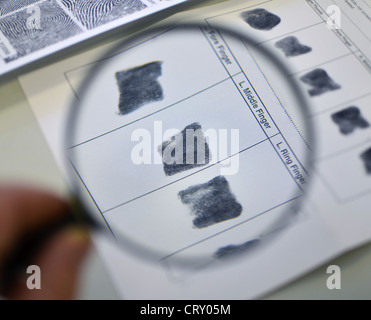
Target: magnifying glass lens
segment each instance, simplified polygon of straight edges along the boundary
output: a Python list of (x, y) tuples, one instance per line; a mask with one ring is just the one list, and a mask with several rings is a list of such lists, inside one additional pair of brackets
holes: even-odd
[(71, 86), (76, 86), (76, 100), (71, 108), (67, 131), (68, 156), (71, 166), (71, 180), (76, 192), (89, 215), (121, 245), (132, 252), (153, 260), (197, 266), (206, 265), (240, 254), (244, 254), (274, 238), (294, 218), (308, 183), (309, 141), (311, 131), (307, 116), (307, 106), (300, 89), (290, 74), (290, 70), (271, 52), (256, 44), (255, 40), (225, 29), (206, 26), (187, 25), (151, 30), (125, 41), (97, 61), (67, 73)]

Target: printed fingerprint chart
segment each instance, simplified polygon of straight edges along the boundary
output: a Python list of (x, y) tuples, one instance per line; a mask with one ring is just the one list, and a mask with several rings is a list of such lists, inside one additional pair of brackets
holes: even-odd
[(20, 67), (83, 41), (92, 37), (148, 15), (152, 13), (173, 6), (186, 0), (169, 0), (165, 1), (159, 0), (109, 0), (103, 1), (95, 0), (0, 0), (0, 74), (4, 74)]
[[(370, 159), (371, 151), (371, 113), (370, 40), (363, 31), (371, 28), (365, 17), (371, 16), (371, 10), (367, 1), (354, 1), (353, 6), (346, 1), (285, 1), (275, 0), (262, 2), (242, 9), (206, 19), (210, 25), (224, 22), (232, 27), (245, 30), (249, 34), (256, 36), (260, 45), (276, 51), (292, 66), (292, 75), (306, 91), (311, 104), (312, 119), (318, 131), (317, 171), (336, 201), (340, 203), (349, 202), (358, 198), (368, 196), (371, 189)], [(350, 28), (329, 29), (328, 24), (330, 16), (327, 12), (327, 7), (335, 4), (341, 9), (351, 6), (351, 14), (342, 15), (342, 25)], [(345, 31), (353, 29), (352, 19), (357, 21), (359, 26), (364, 25), (365, 29), (358, 31), (365, 36), (357, 42), (352, 41)], [(306, 12), (302, 16), (299, 12)], [(309, 6), (312, 12), (307, 11)]]
[[(141, 44), (134, 55), (128, 51), (106, 60), (106, 66), (94, 80), (90, 94), (86, 97), (81, 96), (78, 88), (92, 65), (99, 60), (101, 50), (93, 50), (22, 77), (20, 82), (49, 144), (61, 165), (65, 155), (59, 143), (66, 128), (61, 112), (70, 106), (69, 98), (73, 96), (91, 106), (77, 138), (75, 149), (80, 157), (76, 167), (90, 193), (87, 198), (97, 203), (97, 215), (104, 218), (115, 235), (121, 232), (134, 239), (138, 234), (144, 242), (164, 251), (158, 258), (162, 260), (157, 271), (125, 250), (110, 250), (110, 243), (99, 248), (113, 280), (123, 297), (176, 297), (256, 298), (300, 276), (335, 256), (370, 240), (370, 206), (371, 108), (370, 66), (371, 50), (369, 35), (371, 14), (369, 0), (238, 0), (224, 1), (170, 17), (169, 21), (179, 22), (199, 17), (211, 30), (220, 24), (255, 38), (259, 48), (266, 48), (290, 67), (289, 79), (294, 79), (310, 103), (310, 117), (315, 127), (316, 137), (314, 169), (306, 163), (303, 168), (309, 171), (310, 197), (290, 224), (280, 218), (273, 233), (265, 232), (284, 207), (288, 209), (302, 199), (300, 181), (287, 163), (303, 160), (300, 146), (312, 146), (303, 131), (299, 115), (295, 114), (279, 90), (277, 78), (265, 69), (264, 60), (252, 51), (243, 58), (239, 49), (226, 36), (214, 38), (204, 33), (194, 38), (196, 45), (190, 46), (183, 36), (168, 40), (159, 36), (156, 41)], [(199, 254), (212, 258), (184, 270), (176, 267), (177, 259)], [(241, 262), (224, 268), (201, 268), (206, 265), (224, 265), (224, 259), (242, 252), (246, 257)], [(341, 29), (336, 29), (329, 19), (337, 16), (329, 8), (335, 5), (341, 9)], [(215, 148), (215, 141), (238, 141), (226, 149)], [(197, 140), (187, 140), (190, 132), (196, 133)], [(298, 199), (289, 191), (290, 187), (298, 192)], [(213, 40), (221, 41), (222, 47), (213, 45)], [(272, 88), (266, 90), (266, 80), (270, 81)], [(181, 57), (181, 65), (171, 57)], [(61, 98), (54, 100), (49, 91)]]
[[(146, 7), (141, 1), (135, 0), (118, 1), (114, 3), (110, 0), (103, 3), (99, 1), (48, 0), (40, 1), (36, 0), (20, 1), (10, 1), (6, 0), (1, 2), (0, 23), (0, 30), (2, 38), (13, 53), (6, 55), (4, 51), (1, 55), (7, 63), (20, 58), (67, 39), (81, 34), (85, 31), (109, 23), (122, 17), (145, 9)], [(38, 25), (31, 25), (31, 20), (34, 21), (38, 18)]]
[[(161, 248), (164, 254), (158, 258), (166, 259), (189, 252), (206, 252), (217, 259), (227, 257), (228, 253), (247, 249), (258, 240), (264, 224), (269, 224), (276, 218), (275, 213), (300, 197), (307, 182), (307, 171), (302, 165), (302, 150), (289, 142), (279, 127), (285, 127), (306, 149), (305, 142), (287, 115), (283, 107), (244, 45), (214, 29), (198, 28), (190, 34), (184, 30), (175, 28), (159, 34), (151, 39), (104, 60), (104, 66), (92, 81), (91, 87), (84, 96), (79, 96), (77, 80), (90, 66), (83, 66), (65, 73), (66, 78), (86, 109), (77, 127), (76, 140), (71, 149), (74, 153), (73, 164), (91, 197), (112, 231), (133, 239), (139, 234), (145, 243)], [(196, 138), (188, 139), (189, 131), (198, 133)]]

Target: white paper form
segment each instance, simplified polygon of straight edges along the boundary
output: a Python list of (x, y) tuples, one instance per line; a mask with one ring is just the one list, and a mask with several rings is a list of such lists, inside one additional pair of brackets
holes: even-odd
[[(244, 225), (255, 219), (255, 231), (262, 220), (274, 219), (279, 208), (287, 206), (299, 196), (308, 181), (306, 170), (302, 165), (305, 161), (299, 146), (288, 142), (296, 140), (296, 144), (306, 145), (252, 58), (243, 44), (217, 30), (207, 29), (190, 31), (176, 29), (168, 31), (104, 60), (106, 64), (99, 75), (95, 75), (92, 85), (86, 95), (86, 100), (80, 96), (78, 88), (73, 88), (81, 105), (79, 119), (76, 123), (76, 138), (70, 147), (72, 163), (99, 210), (115, 235), (122, 233), (132, 239), (140, 236), (146, 244), (156, 247), (156, 241), (165, 254), (158, 259), (170, 256), (174, 259), (181, 252), (200, 251), (200, 242), (205, 250), (211, 250), (210, 256), (222, 246), (219, 234), (227, 238), (224, 247), (237, 241), (233, 233), (239, 232), (241, 239), (236, 244), (253, 240)], [(117, 115), (118, 91), (114, 79), (115, 70), (126, 70), (149, 61), (161, 61), (162, 76), (160, 82), (164, 92), (164, 98), (127, 114)], [(207, 161), (194, 167), (186, 164), (163, 164), (162, 156), (157, 164), (152, 160), (163, 142), (172, 137), (165, 132), (176, 127), (179, 132), (196, 123), (205, 134), (211, 129), (219, 142), (213, 146), (210, 138), (206, 143), (208, 150)], [(201, 188), (199, 192), (189, 196), (199, 209), (201, 202), (215, 202), (210, 198), (214, 193), (223, 199), (222, 203), (205, 206), (196, 216), (193, 227), (188, 213), (189, 209), (179, 198), (182, 193), (187, 193), (191, 187)], [(137, 143), (132, 141), (133, 134), (144, 130), (152, 136), (148, 146), (152, 151), (145, 163), (134, 163), (133, 156)], [(79, 79), (81, 72), (86, 73), (86, 67), (82, 66), (65, 74), (70, 84), (75, 83), (74, 78)], [(221, 206), (229, 206), (218, 213), (221, 223), (209, 222), (208, 211)], [(161, 125), (161, 135), (156, 143), (156, 128)], [(238, 136), (238, 141), (232, 141), (234, 129)], [(261, 237), (264, 230), (259, 230), (254, 237)], [(146, 81), (146, 86), (140, 89), (140, 94), (150, 86)], [(187, 156), (199, 150), (186, 150)], [(225, 183), (223, 190), (219, 189), (220, 183)]]
[[(312, 119), (317, 131), (317, 153), (315, 162), (317, 177), (313, 189), (313, 200), (317, 205), (317, 211), (322, 210), (330, 225), (336, 225), (335, 229), (341, 239), (348, 245), (369, 241), (369, 228), (370, 216), (367, 209), (370, 199), (371, 183), (368, 157), (370, 148), (370, 112), (368, 107), (371, 97), (371, 63), (370, 19), (371, 13), (369, 1), (294, 1), (265, 1), (253, 6), (248, 5), (232, 10), (227, 9), (206, 20), (210, 23), (226, 23), (229, 27), (241, 30), (245, 25), (239, 18), (243, 12), (259, 9), (264, 9), (280, 17), (282, 22), (270, 31), (249, 28), (246, 32), (259, 38), (260, 45), (280, 53), (293, 68), (293, 76), (308, 91), (308, 97), (311, 101)], [(308, 79), (316, 73), (325, 75), (331, 83), (325, 93), (315, 92), (314, 78)], [(296, 47), (307, 48), (307, 52), (297, 55), (290, 53), (283, 47), (294, 40)], [(348, 129), (345, 118), (349, 118), (354, 117), (353, 124)]]
[[(312, 202), (304, 208), (306, 218), (287, 230), (269, 249), (268, 254), (261, 254), (243, 263), (204, 273), (196, 273), (184, 278), (173, 278), (171, 273), (147, 264), (128, 255), (124, 255), (116, 248), (108, 244), (102, 239), (97, 243), (122, 297), (135, 298), (249, 298), (256, 297), (282, 285), (353, 246), (369, 240), (369, 226), (365, 210), (369, 197), (359, 195), (357, 202), (352, 202), (352, 214), (350, 218), (348, 206), (336, 201), (324, 181), (325, 175), (321, 175), (321, 165), (318, 165), (317, 176), (312, 192)], [(293, 76), (302, 76), (314, 69), (342, 59), (354, 57), (360, 66), (364, 66), (355, 55), (348, 55), (346, 46), (350, 40), (344, 43), (344, 36), (338, 37), (338, 32), (327, 29), (326, 20), (318, 14), (319, 4), (313, 7), (313, 2), (299, 1), (276, 1), (266, 1), (236, 2), (236, 6), (226, 5), (218, 6), (216, 11), (208, 10), (207, 14), (202, 14), (209, 24), (218, 20), (231, 24), (231, 17), (239, 18), (241, 12), (262, 8), (279, 16), (282, 21), (269, 33), (247, 27), (244, 21), (238, 20), (238, 24), (251, 32), (260, 33), (265, 37), (263, 45), (271, 45), (276, 50), (282, 50), (275, 46), (274, 41), (294, 35), (313, 50), (304, 59), (304, 55), (291, 58), (296, 61), (296, 71)], [(61, 148), (59, 143), (64, 127), (63, 118), (68, 99), (72, 95), (70, 84), (66, 81), (65, 73), (97, 59), (100, 52), (93, 52), (81, 57), (76, 57), (24, 77), (20, 80), (32, 107), (58, 160), (63, 165)], [(355, 94), (366, 99), (367, 75), (360, 71), (365, 69), (360, 68), (352, 69), (357, 64), (344, 59), (343, 66), (350, 63), (350, 67), (363, 84)], [(341, 89), (325, 92), (329, 95), (336, 96), (335, 102), (339, 104), (329, 106), (328, 111), (340, 109), (340, 104), (345, 105), (353, 98), (351, 86), (341, 98), (336, 94)], [(318, 53), (314, 44), (318, 39), (318, 33), (326, 39), (326, 44), (330, 43), (329, 48)], [(332, 125), (333, 134), (338, 133), (339, 127), (331, 118), (323, 118), (325, 130)], [(323, 95), (313, 97), (308, 93), (308, 97), (318, 101), (312, 109), (317, 110), (317, 105), (333, 100)], [(353, 138), (346, 140), (350, 146), (348, 150), (359, 144), (353, 136), (339, 134), (340, 139)], [(320, 150), (336, 146), (345, 146), (344, 142), (335, 144), (332, 139), (326, 146), (321, 139)], [(305, 41), (298, 37), (306, 31), (309, 38)], [(353, 131), (366, 135), (367, 127)], [(334, 47), (333, 56), (323, 56)], [(364, 137), (359, 147), (367, 149)], [(303, 88), (309, 90), (314, 88), (303, 83)], [(313, 111), (313, 117), (319, 119), (321, 113), (317, 114)], [(352, 41), (356, 41), (358, 36), (351, 34)], [(314, 32), (315, 28), (321, 28), (322, 33)], [(54, 96), (59, 96), (61, 100), (56, 102)], [(353, 75), (346, 70), (347, 77)], [(343, 165), (340, 157), (338, 166)], [(365, 163), (358, 167), (364, 169)], [(50, 90), (41, 92), (45, 87)], [(362, 111), (363, 118), (367, 115)], [(338, 165), (332, 165), (333, 170)], [(52, 101), (54, 106), (50, 107)]]
[(0, 75), (4, 74), (32, 62), (88, 39), (128, 23), (183, 2), (186, 0), (143, 0), (103, 1), (47, 0), (23, 0), (19, 1), (7, 0), (2, 0), (0, 4)]

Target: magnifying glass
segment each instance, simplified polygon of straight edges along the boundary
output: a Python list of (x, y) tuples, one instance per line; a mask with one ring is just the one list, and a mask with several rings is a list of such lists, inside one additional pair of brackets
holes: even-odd
[(297, 216), (309, 184), (309, 165), (313, 153), (311, 124), (308, 120), (308, 104), (300, 86), (295, 81), (288, 66), (274, 53), (256, 44), (257, 40), (220, 26), (188, 24), (151, 29), (124, 40), (104, 55), (100, 60), (69, 72), (69, 81), (76, 89), (76, 97), (70, 109), (66, 131), (66, 147), (73, 190), (85, 212), (99, 228), (126, 250), (151, 261), (160, 261), (182, 267), (197, 268), (248, 255), (273, 242)]

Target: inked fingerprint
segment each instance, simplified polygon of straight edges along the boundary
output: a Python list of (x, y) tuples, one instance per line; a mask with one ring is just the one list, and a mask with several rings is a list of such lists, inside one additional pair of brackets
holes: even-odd
[(162, 74), (162, 62), (156, 61), (127, 70), (118, 72), (115, 75), (120, 95), (118, 109), (119, 107), (119, 114), (126, 115), (151, 102), (159, 101), (163, 99), (163, 91), (161, 86), (157, 80)]
[(316, 69), (299, 78), (301, 81), (309, 85), (313, 88), (308, 91), (309, 95), (312, 96), (318, 96), (331, 91), (337, 90), (341, 88), (341, 86), (334, 82), (334, 80), (330, 78), (326, 71), (322, 69)]
[(355, 129), (360, 128), (362, 129), (370, 126), (368, 122), (364, 119), (359, 109), (360, 108), (354, 107), (356, 106), (352, 106), (333, 114), (331, 117), (334, 122), (338, 125), (341, 133), (345, 135), (352, 133)]
[(295, 37), (293, 36), (289, 36), (275, 43), (275, 46), (283, 51), (287, 58), (288, 57), (292, 57), (302, 55), (308, 53), (312, 51), (312, 48), (308, 46), (300, 44), (299, 40)]
[(371, 148), (370, 148), (361, 154), (361, 158), (363, 161), (364, 162), (367, 174), (370, 174), (371, 176)]
[(40, 1), (41, 0), (0, 0), (0, 16), (10, 13), (30, 5)]
[(252, 28), (260, 30), (271, 30), (281, 22), (281, 18), (274, 14), (266, 10), (266, 9), (259, 8), (252, 10), (243, 12), (241, 15), (245, 22), (247, 22)]
[(189, 206), (191, 210), (191, 214), (195, 216), (193, 220), (193, 225), (197, 228), (205, 228), (224, 221), (236, 218), (241, 215), (242, 209), (241, 204), (237, 202), (230, 190), (228, 181), (223, 176), (219, 176), (206, 183), (193, 186), (190, 187), (185, 190), (179, 192), (179, 196), (183, 204), (185, 204)]
[(40, 10), (40, 28), (33, 28), (28, 25), (30, 15), (25, 8), (0, 18), (0, 30), (7, 39), (14, 50), (16, 54), (4, 60), (8, 62), (29, 54), (83, 32), (54, 0), (50, 1), (45, 1), (37, 4)]
[(219, 259), (224, 259), (234, 257), (241, 254), (245, 253), (253, 248), (260, 240), (256, 239), (244, 243), (239, 245), (231, 245), (220, 248), (213, 254), (214, 258)]
[(98, 0), (61, 0), (61, 2), (83, 26), (89, 29), (93, 29), (97, 27), (116, 20), (123, 17), (145, 9), (147, 7), (141, 0), (104, 0), (106, 1)]
[(187, 126), (180, 132), (167, 141), (164, 142), (159, 148), (159, 152), (161, 153), (163, 161), (164, 171), (167, 176), (171, 176), (181, 172), (205, 165), (209, 163), (211, 158), (209, 147), (200, 124), (198, 123), (194, 123)]

